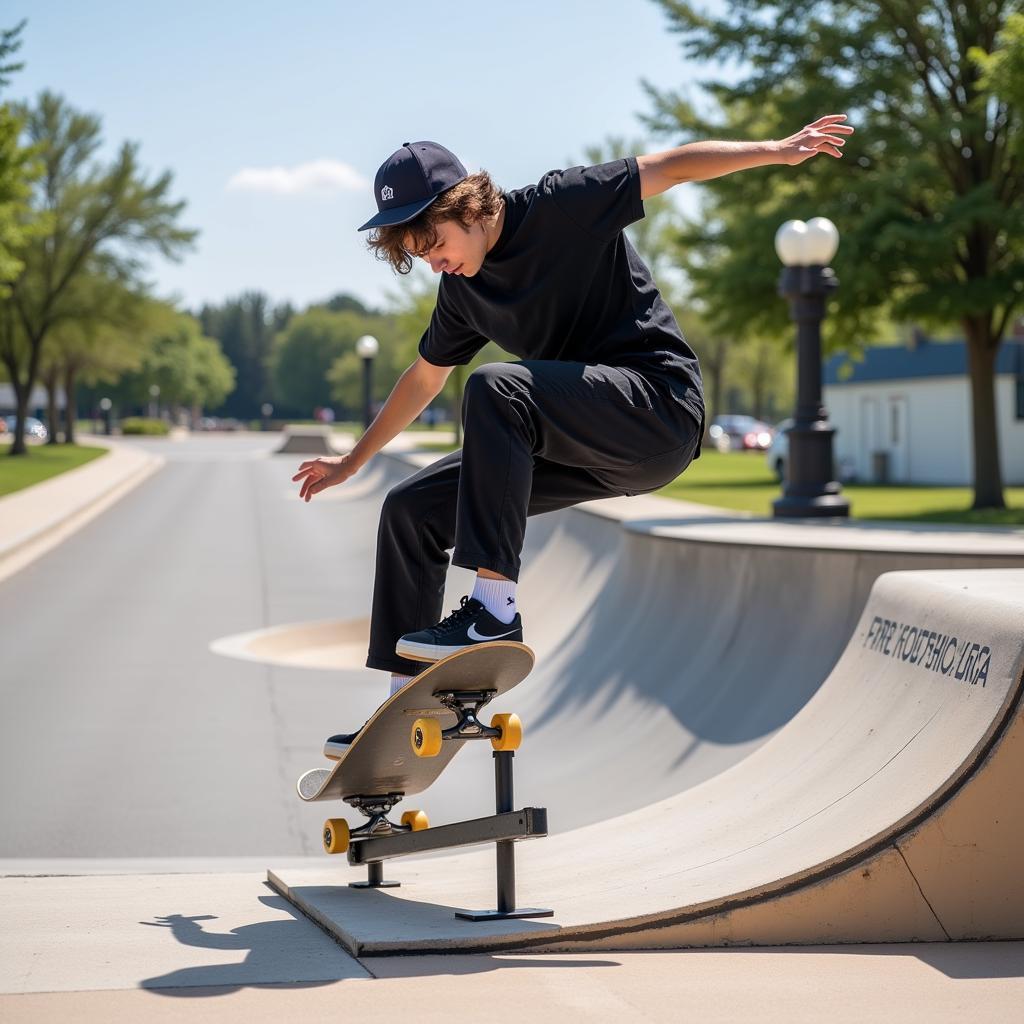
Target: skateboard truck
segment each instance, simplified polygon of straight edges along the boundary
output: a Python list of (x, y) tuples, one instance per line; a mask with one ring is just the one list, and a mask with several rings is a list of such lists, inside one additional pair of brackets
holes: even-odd
[[(425, 815), (419, 811), (407, 812), (400, 823), (392, 822), (387, 816), (403, 796), (402, 792), (385, 795), (347, 797), (345, 802), (359, 810), (368, 820), (357, 828), (349, 829), (347, 822), (340, 819), (330, 819), (325, 823), (323, 838), (325, 848), (330, 851), (338, 844), (342, 847), (374, 837), (398, 835), (426, 828), (428, 823)], [(369, 865), (367, 881), (349, 883), (352, 888), (375, 888), (398, 887), (400, 882), (383, 880), (382, 864), (378, 862)]]
[(479, 712), (496, 696), (495, 691), (477, 691), (443, 692), (434, 694), (439, 703), (457, 716), (457, 724), (441, 732), (443, 739), (461, 738), (466, 739), (492, 739), (501, 737), (501, 730), (483, 724), (478, 718)]

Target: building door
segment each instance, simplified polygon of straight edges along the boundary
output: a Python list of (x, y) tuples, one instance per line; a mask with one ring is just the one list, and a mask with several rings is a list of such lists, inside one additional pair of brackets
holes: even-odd
[(889, 452), (890, 481), (894, 483), (905, 483), (909, 481), (909, 457), (908, 404), (906, 396), (893, 396), (888, 399), (887, 406), (886, 427), (887, 431), (886, 446)]
[(876, 399), (862, 396), (860, 403), (859, 425), (860, 429), (860, 440), (856, 463), (856, 472), (858, 480), (869, 481), (874, 480), (874, 453), (879, 450), (878, 409), (878, 403)]

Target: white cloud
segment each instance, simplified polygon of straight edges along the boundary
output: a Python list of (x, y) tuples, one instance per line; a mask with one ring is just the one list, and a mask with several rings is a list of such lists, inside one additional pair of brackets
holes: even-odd
[(371, 184), (347, 164), (334, 160), (320, 159), (289, 167), (244, 168), (231, 177), (226, 186), (229, 191), (257, 192), (284, 195), (334, 194), (339, 192), (368, 190)]

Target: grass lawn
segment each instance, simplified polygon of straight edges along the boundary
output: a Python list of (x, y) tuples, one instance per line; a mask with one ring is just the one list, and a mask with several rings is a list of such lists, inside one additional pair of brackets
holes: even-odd
[[(1000, 526), (1024, 526), (1024, 487), (1006, 488), (1004, 494), (1008, 509), (971, 512), (972, 489), (964, 487), (887, 486), (849, 484), (843, 486), (843, 494), (850, 500), (852, 518), (863, 520), (881, 520)], [(781, 495), (781, 486), (768, 468), (762, 453), (722, 453), (705, 449), (700, 458), (677, 479), (656, 493), (668, 497), (771, 517), (773, 500)], [(425, 442), (421, 448), (442, 453), (453, 450), (453, 445)]]
[(11, 442), (0, 443), (0, 496), (17, 491), (84, 464), (106, 453), (106, 449), (94, 446), (29, 444), (27, 456), (9, 457)]
[[(419, 421), (415, 421), (406, 427), (404, 431), (409, 431), (429, 433), (433, 431), (450, 433), (454, 428), (454, 424), (450, 421), (444, 421), (435, 427)], [(337, 421), (331, 424), (333, 430), (339, 430), (353, 433), (357, 438), (363, 433), (363, 425), (361, 421)], [(288, 421), (292, 422), (308, 422), (306, 421)], [(315, 421), (307, 421), (311, 424)]]

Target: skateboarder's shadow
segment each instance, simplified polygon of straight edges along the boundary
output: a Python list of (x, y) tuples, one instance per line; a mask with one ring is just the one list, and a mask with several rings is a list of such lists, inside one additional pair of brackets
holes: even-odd
[(229, 994), (257, 984), (276, 983), (291, 988), (306, 988), (327, 985), (342, 979), (366, 976), (356, 963), (325, 936), (309, 934), (311, 926), (281, 897), (261, 896), (258, 900), (266, 907), (289, 914), (287, 919), (263, 920), (226, 931), (206, 931), (203, 923), (218, 920), (214, 914), (191, 916), (173, 914), (138, 923), (142, 925), (167, 928), (180, 945), (220, 951), (246, 951), (247, 955), (239, 962), (189, 966), (141, 980), (138, 987), (172, 996), (198, 997)]
[[(170, 929), (172, 936), (182, 945), (220, 951), (249, 951), (242, 962), (190, 966), (139, 981), (139, 987), (162, 995), (193, 998), (226, 995), (251, 986), (271, 984), (281, 988), (298, 989), (327, 986), (341, 980), (372, 977), (358, 962), (298, 912), (283, 897), (262, 895), (258, 900), (266, 907), (289, 914), (288, 919), (261, 921), (222, 932), (204, 930), (203, 922), (218, 920), (215, 915), (188, 916), (172, 914), (139, 924)], [(457, 973), (464, 974), (521, 966), (528, 967), (560, 966), (569, 967), (619, 966), (614, 960), (541, 960), (533, 957), (523, 962), (486, 955), (460, 958)], [(403, 958), (402, 975), (453, 973), (452, 962), (432, 957)]]

